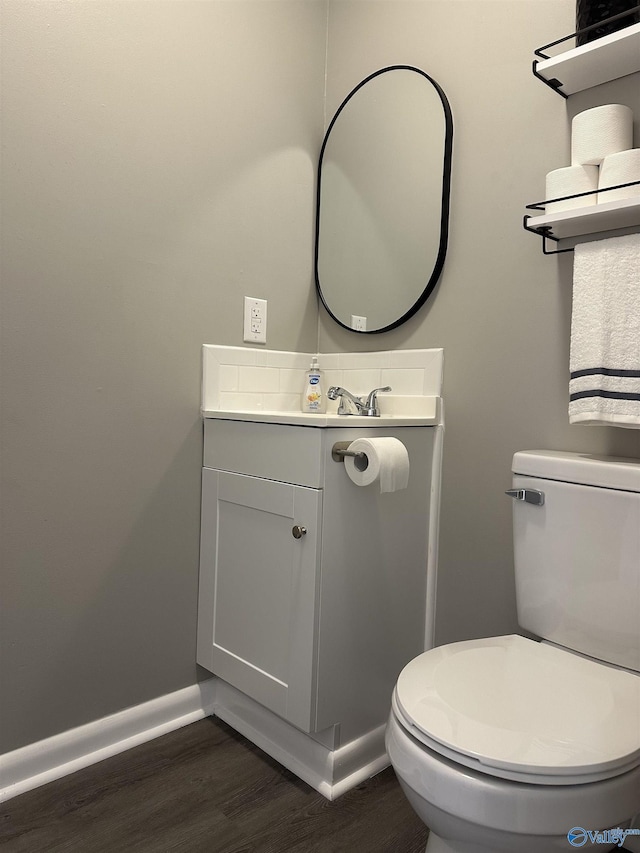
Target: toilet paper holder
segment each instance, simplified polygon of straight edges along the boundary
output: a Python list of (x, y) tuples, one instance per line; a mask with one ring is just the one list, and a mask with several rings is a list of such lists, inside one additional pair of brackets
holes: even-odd
[(351, 443), (348, 441), (342, 441), (334, 443), (331, 453), (333, 461), (338, 462), (344, 462), (344, 457), (352, 457), (362, 459), (366, 459), (366, 454), (361, 451), (351, 451), (348, 449)]

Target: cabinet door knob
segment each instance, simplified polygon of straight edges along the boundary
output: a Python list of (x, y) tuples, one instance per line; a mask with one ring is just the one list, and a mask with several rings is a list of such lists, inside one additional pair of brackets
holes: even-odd
[(306, 527), (298, 525), (295, 525), (292, 529), (292, 534), (295, 539), (299, 539), (306, 535), (307, 531)]

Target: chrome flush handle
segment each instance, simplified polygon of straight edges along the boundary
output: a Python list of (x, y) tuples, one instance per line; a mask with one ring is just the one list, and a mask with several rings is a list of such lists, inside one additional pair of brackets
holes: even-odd
[(505, 492), (505, 494), (519, 501), (523, 501), (538, 506), (544, 505), (545, 500), (545, 496), (544, 492), (536, 489), (510, 489)]

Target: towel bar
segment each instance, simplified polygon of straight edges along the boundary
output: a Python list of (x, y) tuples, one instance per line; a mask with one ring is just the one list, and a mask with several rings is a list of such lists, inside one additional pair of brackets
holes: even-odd
[(542, 250), (544, 255), (552, 255), (570, 252), (574, 252), (574, 247), (564, 249), (550, 250), (547, 249), (547, 240), (551, 240), (557, 243), (559, 241), (551, 235), (551, 226), (546, 226), (535, 228), (528, 225), (528, 220), (532, 218), (530, 215), (524, 215), (523, 224), (524, 229), (530, 232), (542, 237)]

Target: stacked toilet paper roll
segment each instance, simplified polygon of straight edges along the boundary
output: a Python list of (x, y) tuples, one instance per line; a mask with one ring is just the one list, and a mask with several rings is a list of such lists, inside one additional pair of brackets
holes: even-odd
[(640, 147), (615, 153), (605, 157), (599, 171), (599, 179), (598, 186), (600, 191), (610, 187), (619, 187), (607, 191), (598, 193), (598, 203), (603, 203), (625, 199), (640, 195), (640, 183), (630, 186), (622, 187), (618, 185), (640, 181)]
[(574, 117), (572, 123), (571, 148), (571, 165), (600, 165), (606, 156), (633, 148), (633, 113), (629, 107), (621, 104), (608, 104), (581, 112)]
[[(549, 172), (546, 177), (546, 213), (555, 213), (621, 199), (640, 194), (640, 184), (633, 187), (599, 193), (598, 190), (640, 180), (640, 149), (633, 149), (633, 112), (628, 106), (620, 104), (607, 104), (578, 113), (572, 121), (571, 148), (571, 166)], [(573, 199), (566, 196), (578, 196)]]
[(344, 461), (347, 474), (353, 483), (358, 486), (366, 486), (379, 482), (381, 492), (394, 492), (405, 488), (408, 484), (410, 466), (408, 453), (404, 444), (399, 440), (393, 437), (381, 437), (371, 439), (359, 438), (349, 444), (349, 451), (363, 453), (365, 457), (357, 457), (345, 456)]
[[(599, 173), (598, 167), (594, 165), (575, 165), (551, 171), (546, 177), (546, 199), (562, 199), (558, 201), (547, 203), (544, 208), (548, 214), (596, 204)], [(571, 196), (586, 192), (592, 193), (588, 195), (563, 199), (564, 196)]]

